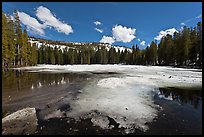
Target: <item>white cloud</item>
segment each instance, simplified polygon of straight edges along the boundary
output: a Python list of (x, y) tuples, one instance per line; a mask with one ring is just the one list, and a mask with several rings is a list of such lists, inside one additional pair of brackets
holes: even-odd
[(101, 33), (103, 33), (103, 30), (101, 29), (95, 28), (95, 30)]
[(140, 45), (144, 46), (145, 45), (145, 41), (141, 41), (143, 42), (140, 42)]
[(137, 36), (134, 36), (136, 29), (133, 29), (121, 26), (122, 25), (115, 25), (112, 29), (113, 36), (116, 40), (117, 41), (121, 41), (125, 43), (130, 42)]
[(40, 20), (44, 22), (44, 25), (51, 27), (53, 27), (59, 32), (65, 33), (67, 36), (69, 33), (73, 33), (73, 30), (71, 26), (67, 24), (62, 22), (54, 16), (48, 8), (41, 6), (40, 6), (37, 8), (36, 15)]
[(111, 44), (115, 42), (114, 38), (112, 37), (107, 36), (103, 36), (101, 40), (99, 41), (102, 43), (107, 43)]
[(150, 44), (146, 45), (149, 47), (150, 47)]
[(138, 38), (137, 40), (140, 42), (141, 40)]
[(102, 23), (98, 21), (92, 22), (96, 25), (101, 25)]
[(153, 39), (157, 40), (161, 40), (162, 38), (163, 37), (167, 35), (168, 34), (173, 36), (174, 32), (179, 32), (174, 28), (170, 28), (172, 29), (168, 29), (164, 31), (163, 30), (159, 32), (159, 35)]
[(28, 27), (28, 29), (35, 33), (36, 33), (40, 35), (44, 35), (45, 33), (43, 29), (45, 27), (44, 25), (39, 23), (36, 19), (27, 14), (23, 12), (18, 12), (19, 18), (22, 23)]
[(202, 14), (200, 14), (200, 15), (195, 18), (202, 18)]
[(183, 26), (185, 26), (185, 23), (183, 22), (180, 24)]

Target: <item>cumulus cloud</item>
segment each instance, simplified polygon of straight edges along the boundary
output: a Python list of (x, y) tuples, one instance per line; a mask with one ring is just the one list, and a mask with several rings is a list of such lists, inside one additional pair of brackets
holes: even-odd
[(102, 43), (107, 43), (111, 44), (115, 42), (114, 38), (112, 37), (107, 36), (103, 36), (101, 40), (99, 41)]
[(144, 46), (145, 45), (145, 41), (141, 41), (143, 42), (140, 42), (140, 45)]
[(159, 32), (159, 35), (153, 39), (157, 40), (161, 40), (162, 38), (163, 37), (167, 35), (167, 34), (172, 35), (175, 33), (173, 32), (179, 32), (174, 28), (170, 28), (172, 29), (168, 29), (164, 31), (163, 30)]
[(98, 21), (92, 22), (96, 25), (101, 25), (102, 23)]
[(103, 33), (103, 30), (101, 29), (95, 28), (95, 30), (101, 33)]
[(62, 22), (54, 16), (48, 8), (41, 6), (40, 6), (37, 8), (36, 15), (41, 21), (43, 21), (45, 26), (47, 26), (55, 28), (58, 32), (65, 33), (67, 35), (74, 32), (73, 31), (73, 30), (71, 26), (67, 24)]
[(137, 40), (140, 42), (141, 40), (138, 38)]
[(19, 18), (22, 23), (27, 26), (27, 28), (35, 33), (40, 34), (38, 35), (43, 35), (45, 34), (44, 30), (43, 30), (45, 26), (44, 25), (39, 23), (36, 19), (27, 14), (23, 12), (18, 12)]
[(133, 29), (121, 26), (122, 25), (115, 25), (112, 29), (112, 33), (115, 40), (117, 41), (121, 41), (125, 43), (130, 42), (137, 36), (134, 36), (136, 29), (133, 28)]

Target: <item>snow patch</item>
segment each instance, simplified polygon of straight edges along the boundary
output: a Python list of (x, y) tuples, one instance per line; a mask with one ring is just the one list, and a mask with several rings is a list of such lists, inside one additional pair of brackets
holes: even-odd
[[(67, 113), (67, 116), (75, 118), (85, 115), (90, 112), (96, 110), (103, 114), (104, 116), (108, 116), (114, 119), (119, 124), (119, 128), (125, 128), (127, 133), (134, 132), (134, 128), (139, 128), (144, 131), (148, 130), (147, 122), (151, 122), (155, 118), (157, 117), (158, 110), (158, 106), (153, 103), (153, 95), (151, 91), (153, 87), (148, 87), (144, 85), (127, 85), (126, 87), (122, 87), (108, 88), (100, 87), (94, 83), (88, 85), (78, 97), (76, 101), (70, 103), (73, 110)], [(110, 128), (108, 124), (107, 118), (100, 115), (96, 115), (92, 120), (93, 123), (105, 129)]]

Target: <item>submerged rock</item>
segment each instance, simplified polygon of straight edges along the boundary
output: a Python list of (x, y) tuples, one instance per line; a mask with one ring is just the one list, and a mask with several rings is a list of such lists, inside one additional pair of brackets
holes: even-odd
[(24, 108), (26, 109), (19, 110), (9, 115), (2, 119), (2, 134), (5, 135), (22, 135), (31, 134), (35, 132), (37, 128), (37, 119), (36, 112), (35, 108)]

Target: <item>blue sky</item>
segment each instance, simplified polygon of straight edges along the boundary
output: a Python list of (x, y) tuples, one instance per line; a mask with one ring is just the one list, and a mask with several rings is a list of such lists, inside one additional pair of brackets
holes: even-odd
[[(52, 40), (57, 40), (79, 42), (96, 42), (103, 41), (112, 43), (114, 45), (118, 45), (130, 47), (134, 44), (138, 44), (141, 49), (145, 48), (153, 40), (157, 38), (158, 42), (162, 35), (180, 30), (183, 24), (189, 27), (192, 27), (196, 26), (197, 22), (202, 20), (202, 2), (2, 2), (2, 10), (12, 16), (15, 8), (19, 12), (23, 27), (25, 25), (29, 29), (28, 33), (30, 36), (34, 36)], [(102, 24), (95, 25), (96, 20)]]

